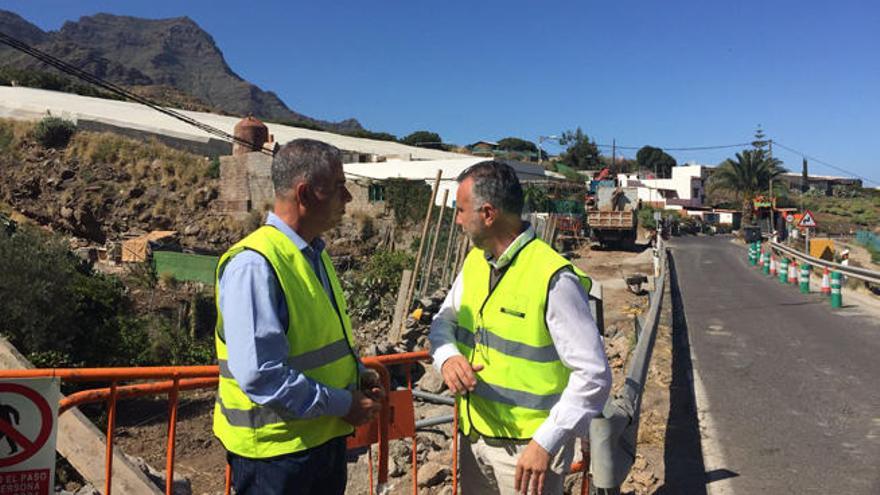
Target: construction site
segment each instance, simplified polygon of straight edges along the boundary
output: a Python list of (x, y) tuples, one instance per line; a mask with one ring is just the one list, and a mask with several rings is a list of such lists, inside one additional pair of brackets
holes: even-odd
[[(226, 449), (212, 431), (222, 365), (215, 350), (218, 263), (225, 250), (264, 223), (276, 200), (271, 167), (279, 147), (298, 138), (320, 141), (339, 148), (350, 201), (339, 224), (322, 236), (344, 294), (358, 354), (365, 367), (376, 371), (387, 394), (377, 417), (345, 438), (349, 455), (346, 494), (461, 494), (459, 416), (455, 396), (431, 362), (428, 332), (474, 244), (456, 222), (457, 177), (474, 165), (493, 158), (509, 165), (522, 185), (525, 207), (522, 217), (535, 234), (590, 278), (589, 303), (612, 374), (611, 397), (581, 437), (564, 482), (565, 494), (782, 493), (785, 486), (804, 494), (832, 479), (850, 493), (877, 493), (880, 427), (876, 415), (880, 395), (865, 392), (876, 373), (880, 235), (869, 207), (857, 216), (814, 215), (804, 204), (805, 198), (842, 197), (880, 206), (880, 197), (855, 180), (807, 175), (775, 175), (768, 196), (709, 198), (715, 168), (695, 163), (672, 164), (667, 172), (632, 170), (615, 158), (576, 170), (543, 153), (541, 136), (533, 153), (509, 151), (488, 140), (461, 147), (376, 139), (330, 129), (329, 124), (292, 125), (205, 108), (184, 110), (87, 72), (0, 30), (0, 43), (106, 92), (100, 97), (12, 84), (0, 86), (0, 294), (7, 320), (0, 328), (0, 407), (24, 380), (41, 379), (57, 384), (59, 399), (33, 403), (56, 423), (16, 429), (19, 413), (0, 409), (0, 430), (11, 448), (0, 460), (0, 493), (220, 495), (234, 493)], [(49, 474), (29, 478), (25, 460), (44, 444), (54, 446)], [(846, 461), (831, 473), (822, 472), (819, 451)], [(789, 206), (791, 190), (799, 190), (801, 206)]]

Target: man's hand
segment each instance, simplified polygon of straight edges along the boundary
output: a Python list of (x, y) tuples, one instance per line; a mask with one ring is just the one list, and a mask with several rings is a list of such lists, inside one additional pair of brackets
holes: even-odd
[[(348, 412), (342, 419), (352, 425), (357, 426), (364, 424), (370, 421), (380, 409), (381, 405), (380, 401), (371, 398), (361, 391), (354, 391), (352, 394), (352, 399), (350, 408)], [(374, 388), (368, 393), (378, 394), (382, 394), (382, 388)]]
[(515, 470), (515, 489), (517, 493), (538, 495), (542, 493), (546, 472), (548, 470), (551, 457), (549, 453), (536, 442), (531, 440), (519, 458)]
[(381, 403), (387, 393), (383, 387), (379, 373), (373, 369), (367, 368), (360, 373), (360, 391), (370, 398)]
[(441, 373), (448, 388), (454, 394), (462, 394), (474, 390), (477, 382), (475, 372), (479, 372), (483, 369), (483, 365), (472, 366), (464, 356), (457, 355), (449, 358), (444, 362), (441, 369)]

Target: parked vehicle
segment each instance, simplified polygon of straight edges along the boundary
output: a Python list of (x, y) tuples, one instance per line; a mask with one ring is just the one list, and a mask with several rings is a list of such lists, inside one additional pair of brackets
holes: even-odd
[(592, 240), (599, 243), (603, 246), (614, 246), (631, 247), (636, 242), (638, 219), (637, 214), (639, 202), (637, 188), (623, 187), (618, 187), (607, 185), (600, 185), (596, 190), (596, 205), (587, 211), (587, 222)]

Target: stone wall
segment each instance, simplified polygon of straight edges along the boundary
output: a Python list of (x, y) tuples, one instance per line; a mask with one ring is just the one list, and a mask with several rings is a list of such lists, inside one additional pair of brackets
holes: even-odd
[(253, 209), (262, 209), (267, 203), (271, 204), (274, 198), (274, 193), (271, 180), (271, 165), (272, 157), (259, 151), (238, 155), (220, 156), (220, 191), (219, 198), (221, 211), (234, 216), (243, 217)]
[(359, 180), (360, 181), (348, 181), (347, 187), (353, 198), (351, 202), (346, 206), (346, 211), (349, 215), (357, 213), (366, 215), (372, 217), (376, 217), (386, 212), (386, 201), (370, 201), (369, 196), (369, 186), (373, 183)]

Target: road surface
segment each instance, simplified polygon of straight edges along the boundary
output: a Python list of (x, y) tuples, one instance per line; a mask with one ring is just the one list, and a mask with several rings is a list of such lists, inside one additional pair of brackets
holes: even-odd
[(801, 295), (795, 286), (785, 286), (747, 264), (745, 248), (726, 237), (685, 237), (671, 241), (673, 259), (678, 278), (694, 370), (694, 381), (709, 494), (800, 494), (815, 493), (880, 494), (880, 317), (862, 308), (848, 306), (834, 311), (820, 294)]

